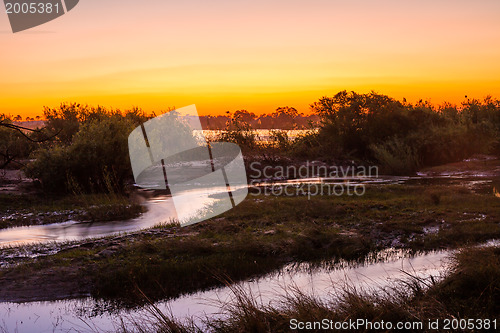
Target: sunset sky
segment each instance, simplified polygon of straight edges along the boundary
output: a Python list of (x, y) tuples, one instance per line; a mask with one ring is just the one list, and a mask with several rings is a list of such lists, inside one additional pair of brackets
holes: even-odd
[(270, 113), (280, 106), (293, 106), (302, 112), (308, 112), (308, 105), (324, 95), (332, 95), (343, 89), (367, 92), (371, 90), (412, 101), (422, 98), (437, 103), (445, 101), (459, 103), (465, 96), (481, 98), (489, 94), (500, 98), (500, 1), (426, 0), (415, 1), (387, 0), (370, 1), (366, 0), (185, 0), (181, 1), (81, 0), (77, 7), (62, 17), (33, 29), (13, 34), (3, 7), (0, 13), (0, 113), (27, 116), (42, 115), (43, 106), (56, 107), (62, 102), (77, 102), (125, 109), (136, 105), (150, 111), (195, 104), (201, 114), (215, 114), (242, 109), (257, 113)]

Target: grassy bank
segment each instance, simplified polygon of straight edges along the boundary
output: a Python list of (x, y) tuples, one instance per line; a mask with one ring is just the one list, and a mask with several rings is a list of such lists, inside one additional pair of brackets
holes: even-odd
[(139, 216), (145, 210), (142, 206), (138, 204), (131, 203), (127, 197), (115, 194), (106, 194), (57, 196), (34, 194), (28, 195), (0, 194), (0, 229), (19, 226), (37, 225), (44, 224), (64, 222), (68, 220), (87, 221), (93, 222), (100, 221), (110, 221), (123, 220)]
[[(242, 290), (234, 288), (235, 303), (225, 307), (228, 317), (223, 320), (206, 318), (203, 329), (194, 324), (182, 323), (152, 308), (152, 312), (157, 320), (153, 322), (146, 320), (135, 327), (133, 331), (180, 332), (204, 332), (208, 329), (212, 332), (294, 332), (300, 323), (312, 327), (307, 331), (316, 332), (326, 331), (313, 323), (341, 323), (363, 319), (372, 324), (384, 322), (386, 328), (381, 331), (397, 331), (396, 327), (397, 323), (407, 323), (409, 331), (429, 332), (440, 331), (468, 332), (475, 331), (496, 331), (500, 324), (500, 248), (469, 248), (458, 253), (453, 259), (453, 266), (444, 279), (439, 282), (424, 281), (414, 277), (400, 282), (393, 289), (377, 295), (363, 293), (347, 288), (342, 291), (340, 300), (332, 301), (323, 301), (299, 291), (289, 293), (281, 298), (278, 308), (259, 304), (254, 295), (250, 295)], [(361, 324), (346, 331), (366, 332), (377, 331), (370, 328), (369, 324)], [(439, 320), (439, 329), (433, 329), (428, 326), (429, 320)], [(453, 329), (454, 325), (465, 325), (473, 325), (473, 329)], [(131, 327), (123, 327), (123, 331), (128, 332)], [(387, 329), (389, 322), (394, 329)], [(448, 319), (449, 329), (445, 328)]]
[(186, 236), (169, 239), (154, 237), (137, 242), (105, 261), (100, 261), (94, 290), (98, 296), (119, 297), (132, 292), (136, 285), (153, 298), (177, 295), (181, 293), (221, 284), (217, 277), (224, 276), (236, 281), (273, 270), (288, 262), (315, 262), (341, 258), (351, 260), (361, 259), (369, 252), (392, 246), (421, 250), (460, 246), (500, 237), (500, 201), (491, 195), (475, 194), (463, 188), (447, 187), (430, 191), (424, 186), (392, 186), (369, 189), (364, 197), (314, 197), (311, 201), (301, 197), (263, 197), (251, 198), (220, 218), (182, 229)]
[(159, 299), (214, 286), (221, 285), (220, 276), (236, 281), (275, 270), (288, 262), (314, 262), (341, 258), (352, 260), (360, 259), (370, 252), (392, 246), (423, 250), (462, 246), (500, 237), (500, 200), (490, 193), (476, 193), (461, 185), (426, 186), (422, 185), (393, 185), (367, 188), (365, 196), (317, 196), (308, 200), (305, 196), (282, 197), (250, 195), (242, 204), (221, 216), (205, 222), (182, 228), (175, 226), (158, 228), (132, 235), (126, 235), (78, 244), (58, 254), (42, 258), (0, 271), (0, 297), (13, 297), (24, 292), (19, 286), (20, 281), (29, 280), (29, 286), (44, 285), (46, 295), (51, 293), (51, 282), (57, 292), (58, 278), (72, 276), (72, 288), (83, 293), (90, 292), (97, 297), (134, 302), (143, 298), (135, 293), (138, 287), (153, 299)]

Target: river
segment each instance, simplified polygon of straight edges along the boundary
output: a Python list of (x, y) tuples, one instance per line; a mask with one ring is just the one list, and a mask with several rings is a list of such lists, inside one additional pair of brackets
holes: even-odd
[[(34, 243), (39, 244), (54, 242), (77, 241), (92, 238), (110, 236), (122, 233), (128, 233), (150, 228), (159, 224), (171, 222), (176, 216), (172, 203), (172, 198), (166, 194), (161, 196), (154, 196), (146, 201), (145, 206), (147, 211), (139, 217), (123, 221), (89, 222), (68, 221), (60, 223), (9, 228), (0, 230), (0, 248)], [(310, 178), (304, 179), (287, 180), (269, 183), (261, 183), (256, 186), (284, 186), (301, 183), (310, 184), (334, 184), (354, 186), (360, 185), (377, 186), (396, 184), (450, 185), (461, 184), (472, 189), (492, 191), (491, 186), (495, 178), (488, 174), (474, 174), (476, 175), (458, 173), (454, 174), (444, 173), (439, 175), (433, 175), (421, 174), (413, 177), (395, 176), (361, 177)], [(214, 200), (206, 197), (206, 193), (202, 191), (197, 192), (191, 191), (177, 194), (176, 205), (195, 206), (209, 206)]]
[[(317, 269), (311, 269), (304, 265), (288, 265), (270, 274), (234, 285), (230, 288), (227, 287), (198, 292), (155, 304), (160, 310), (182, 320), (192, 319), (200, 326), (204, 317), (223, 317), (228, 314), (223, 310), (234, 301), (234, 288), (244, 291), (260, 304), (265, 305), (281, 306), (283, 298), (297, 290), (324, 300), (334, 300), (346, 287), (367, 292), (388, 292), (402, 279), (407, 279), (410, 275), (418, 277), (424, 281), (439, 280), (449, 267), (451, 251), (443, 251), (414, 255), (402, 250), (388, 249), (374, 255), (363, 263), (355, 264), (344, 262), (336, 263)], [(110, 308), (107, 304), (87, 298), (48, 302), (12, 303), (0, 303), (0, 331), (13, 332), (95, 332), (116, 331), (120, 326), (123, 319), (128, 328), (138, 322), (144, 329), (152, 315), (148, 307), (131, 310)], [(160, 223), (167, 223), (175, 216), (171, 209), (171, 197), (163, 195), (152, 197), (145, 202), (147, 212), (137, 218), (125, 221), (85, 223), (74, 221), (68, 221), (64, 223), (6, 229), (0, 231), (0, 247), (15, 246), (20, 244), (74, 241), (123, 233), (128, 233), (152, 227)], [(492, 184), (498, 180), (498, 169), (493, 173), (479, 173), (445, 172), (438, 174), (428, 174), (424, 173), (411, 177), (398, 177), (388, 176), (357, 178), (316, 178), (275, 182), (259, 184), (259, 186), (279, 186), (301, 182), (311, 184), (321, 183), (344, 184), (348, 181), (351, 185), (362, 184), (370, 186), (384, 186), (388, 184), (441, 184), (446, 185), (461, 184), (475, 191), (488, 191), (496, 196), (499, 192), (492, 189)], [(208, 205), (212, 202), (200, 193), (200, 203)], [(186, 205), (192, 204), (193, 192), (186, 196)], [(497, 242), (488, 245), (499, 246)]]
[[(331, 301), (347, 287), (363, 292), (389, 292), (400, 280), (408, 279), (409, 274), (427, 281), (437, 281), (442, 277), (449, 265), (448, 256), (453, 252), (449, 251), (434, 252), (412, 256), (405, 250), (388, 249), (373, 255), (362, 264), (350, 264), (346, 262), (335, 263), (318, 269), (310, 269), (306, 264), (298, 265), (288, 265), (277, 271), (259, 278), (237, 284), (231, 288), (223, 287), (182, 296), (167, 302), (162, 302), (155, 304), (160, 310), (182, 321), (192, 318), (197, 325), (203, 325), (202, 320), (207, 316), (211, 318), (226, 316), (225, 308), (234, 302), (234, 289), (243, 290), (259, 304), (278, 306), (285, 296), (292, 294), (297, 290), (325, 301)], [(7, 332), (100, 332), (117, 331), (121, 325), (119, 320), (124, 320), (126, 326), (132, 329), (137, 322), (143, 329), (154, 319), (149, 308), (144, 307), (131, 310), (108, 308), (106, 304), (97, 302), (90, 298), (84, 298), (49, 302), (11, 303), (0, 303), (0, 332), (3, 328)]]

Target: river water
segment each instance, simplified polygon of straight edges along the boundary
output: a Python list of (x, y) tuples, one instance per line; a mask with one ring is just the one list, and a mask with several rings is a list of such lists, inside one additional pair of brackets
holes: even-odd
[[(408, 279), (409, 274), (428, 281), (432, 278), (436, 281), (440, 279), (448, 267), (450, 251), (435, 252), (413, 256), (402, 250), (389, 249), (378, 253), (360, 264), (350, 264), (346, 262), (334, 263), (321, 268), (312, 269), (304, 265), (290, 265), (260, 278), (236, 284), (232, 289), (225, 287), (195, 293), (157, 304), (158, 308), (183, 322), (192, 318), (196, 324), (203, 326), (203, 320), (206, 316), (223, 318), (227, 313), (223, 310), (234, 302), (234, 288), (245, 291), (249, 295), (260, 305), (280, 306), (286, 295), (294, 295), (294, 289), (328, 302), (334, 299), (347, 287), (363, 292), (388, 292), (402, 280)], [(18, 332), (114, 332), (120, 327), (120, 320), (124, 321), (126, 326), (133, 328), (136, 322), (144, 329), (154, 318), (148, 308), (109, 310), (106, 305), (89, 298), (48, 302), (12, 303), (0, 303), (0, 331)]]
[[(453, 253), (449, 251), (435, 252), (413, 256), (402, 250), (388, 249), (377, 254), (362, 264), (333, 263), (327, 267), (316, 269), (310, 269), (305, 265), (291, 265), (257, 279), (243, 282), (232, 286), (247, 293), (260, 304), (280, 306), (284, 296), (292, 294), (296, 289), (323, 300), (333, 300), (347, 287), (368, 292), (381, 292), (395, 286), (399, 280), (408, 278), (409, 274), (427, 280), (431, 279), (438, 280), (449, 266), (448, 256)], [(140, 308), (132, 310), (112, 309), (90, 298), (84, 298), (49, 302), (11, 303), (0, 303), (0, 332), (95, 332), (116, 331), (120, 326), (120, 320), (124, 320), (128, 327), (134, 326), (134, 321), (144, 327), (152, 316), (148, 308)], [(56, 224), (15, 228), (0, 230), (0, 247), (31, 243), (59, 242), (107, 236), (122, 233), (133, 232), (151, 227), (161, 223), (168, 223), (175, 215), (171, 207), (170, 197), (165, 195), (149, 198), (145, 204), (148, 211), (140, 217), (126, 221), (85, 223), (73, 221)], [(481, 174), (445, 174), (429, 175), (423, 174), (413, 177), (377, 177), (332, 179), (322, 178), (302, 179), (298, 181), (288, 181), (274, 182), (273, 186), (303, 182), (311, 184), (315, 183), (344, 184), (347, 180), (352, 185), (361, 184), (380, 186), (388, 184), (461, 184), (475, 190), (487, 190), (498, 196), (498, 191), (492, 190), (492, 184), (499, 175)], [(182, 320), (192, 318), (200, 326), (204, 317), (224, 317), (226, 305), (234, 303), (234, 294), (232, 289), (225, 287), (206, 291), (202, 291), (157, 304), (158, 308)], [(199, 203), (210, 205), (212, 201), (200, 193)], [(187, 193), (185, 205), (193, 204), (193, 193)]]
[[(176, 212), (173, 205), (171, 196), (164, 195), (153, 197), (147, 200), (145, 204), (146, 212), (137, 218), (119, 221), (89, 222), (67, 221), (63, 223), (56, 223), (52, 224), (10, 228), (0, 230), (0, 247), (12, 246), (36, 243), (38, 244), (52, 242), (76, 241), (91, 238), (110, 236), (122, 233), (127, 233), (149, 228), (164, 223), (171, 223), (176, 216)], [(202, 206), (211, 204), (213, 200), (204, 196), (202, 191), (196, 198), (197, 202), (193, 202), (193, 197), (192, 192), (184, 193), (186, 200), (183, 200), (183, 194), (179, 194), (176, 199), (176, 203), (177, 207), (194, 204)]]
[[(90, 222), (69, 221), (62, 223), (9, 228), (0, 230), (0, 248), (4, 247), (37, 243), (38, 244), (53, 242), (76, 241), (98, 237), (102, 237), (125, 233), (133, 232), (153, 227), (159, 224), (171, 222), (176, 216), (171, 197), (166, 195), (152, 197), (145, 202), (147, 212), (136, 218), (124, 221)], [(415, 177), (388, 176), (370, 177), (350, 177), (320, 178), (322, 177), (281, 181), (269, 183), (261, 183), (257, 185), (261, 187), (270, 186), (288, 186), (300, 183), (305, 184), (325, 184), (357, 187), (358, 185), (377, 186), (400, 184), (432, 185), (438, 184), (445, 185), (455, 185), (460, 184), (472, 189), (489, 191), (493, 193), (492, 186), (493, 181), (491, 175), (451, 175), (447, 174), (430, 176), (423, 174)], [(203, 192), (188, 191), (176, 194), (176, 206), (198, 206), (208, 206), (215, 201)]]

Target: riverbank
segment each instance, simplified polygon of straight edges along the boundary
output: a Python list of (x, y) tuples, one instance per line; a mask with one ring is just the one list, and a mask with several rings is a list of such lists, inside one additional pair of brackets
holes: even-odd
[(273, 305), (260, 303), (255, 296), (243, 289), (233, 288), (235, 302), (221, 304), (224, 314), (223, 318), (204, 318), (202, 326), (191, 318), (181, 320), (161, 311), (155, 306), (151, 306), (152, 315), (121, 326), (119, 330), (126, 332), (140, 331), (145, 327), (152, 331), (165, 332), (290, 332), (300, 330), (315, 332), (346, 330), (360, 332), (387, 331), (452, 332), (497, 331), (500, 326), (500, 247), (490, 247), (488, 248), (467, 248), (454, 255), (445, 277), (441, 280), (423, 279), (409, 273), (407, 278), (400, 280), (392, 287), (378, 293), (365, 291), (346, 286), (336, 289), (331, 298), (326, 300), (294, 289), (275, 300)]
[(0, 194), (0, 229), (24, 226), (39, 225), (43, 225), (66, 222), (71, 220), (75, 221), (88, 222), (111, 221), (124, 220), (136, 217), (145, 212), (145, 208), (139, 204), (131, 202), (127, 197), (114, 194), (74, 195), (63, 197), (47, 196), (36, 193), (30, 194)]
[(85, 222), (113, 221), (130, 219), (136, 217), (145, 212), (145, 207), (124, 195), (115, 193), (101, 194), (94, 194), (50, 195), (40, 192), (33, 181), (25, 176), (21, 170), (15, 169), (0, 169), (0, 229), (36, 225), (43, 225), (66, 222), (71, 220)]
[[(26, 301), (59, 299), (88, 295), (133, 304), (144, 300), (137, 290), (141, 290), (153, 300), (169, 298), (186, 293), (221, 285), (223, 279), (239, 281), (270, 272), (290, 262), (309, 262), (315, 264), (331, 259), (362, 260), (368, 253), (390, 247), (403, 248), (419, 251), (458, 247), (500, 237), (500, 200), (482, 187), (474, 189), (458, 184), (417, 185), (413, 184), (368, 186), (364, 196), (316, 196), (309, 200), (303, 196), (249, 196), (243, 203), (223, 215), (202, 223), (182, 228), (174, 225), (154, 228), (136, 233), (72, 243), (45, 245), (44, 255), (36, 256), (37, 246), (0, 250), (4, 258), (10, 256), (11, 264), (0, 270), (0, 301)], [(29, 251), (29, 256), (18, 255), (23, 251)]]

